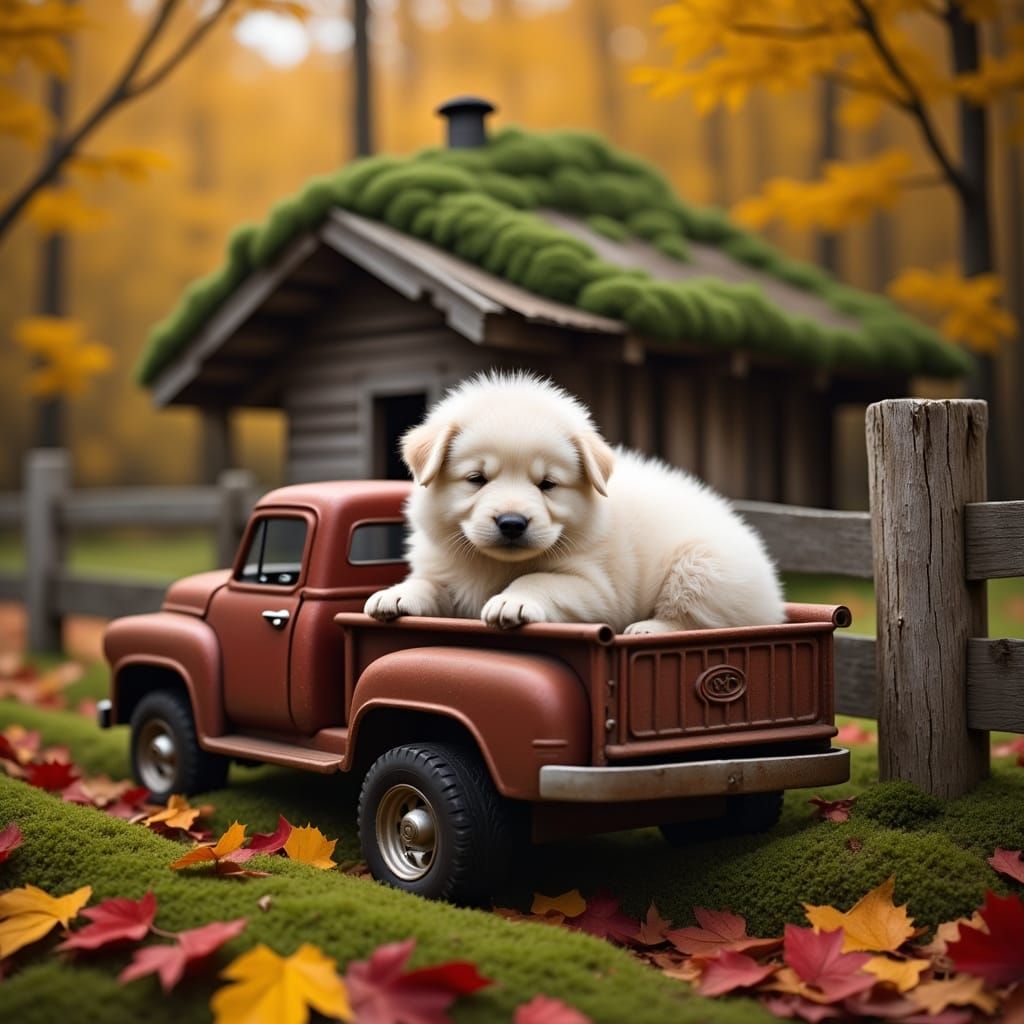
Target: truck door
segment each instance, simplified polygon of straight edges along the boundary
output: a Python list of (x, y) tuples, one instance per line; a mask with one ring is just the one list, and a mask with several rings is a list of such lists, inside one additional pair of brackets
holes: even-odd
[(237, 565), (231, 582), (215, 594), (207, 617), (220, 642), (226, 718), (234, 725), (275, 730), (293, 729), (288, 700), (290, 646), (299, 609), (307, 555), (315, 523), (311, 514), (281, 511), (257, 515), (249, 525), (243, 557)]

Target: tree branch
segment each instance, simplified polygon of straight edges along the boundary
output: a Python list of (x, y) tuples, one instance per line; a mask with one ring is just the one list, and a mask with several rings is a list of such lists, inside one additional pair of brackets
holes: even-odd
[(791, 26), (747, 23), (727, 26), (727, 30), (738, 34), (755, 36), (763, 38), (799, 41), (820, 38), (834, 34), (836, 29), (825, 23), (803, 26)]
[(836, 70), (821, 73), (820, 77), (850, 90), (876, 96), (897, 107), (906, 108), (906, 100), (889, 90), (885, 86), (867, 79), (862, 79), (840, 70)]
[(962, 197), (967, 196), (968, 186), (961, 172), (945, 149), (932, 121), (919, 90), (902, 65), (884, 37), (873, 12), (865, 0), (851, 0), (860, 15), (860, 26), (868, 36), (882, 62), (906, 93), (906, 99), (902, 106), (917, 122), (927, 145), (940, 165), (947, 180)]

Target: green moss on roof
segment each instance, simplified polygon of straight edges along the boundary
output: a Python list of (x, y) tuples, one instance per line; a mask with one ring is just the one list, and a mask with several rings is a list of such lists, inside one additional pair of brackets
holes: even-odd
[[(689, 205), (675, 195), (663, 177), (650, 166), (615, 149), (599, 136), (578, 132), (535, 134), (506, 128), (479, 149), (427, 149), (408, 157), (376, 156), (354, 162), (334, 174), (314, 178), (300, 192), (275, 205), (263, 225), (244, 225), (231, 235), (225, 265), (187, 288), (177, 308), (152, 330), (138, 370), (141, 382), (150, 385), (194, 334), (249, 274), (271, 262), (297, 233), (315, 228), (334, 207), (376, 219), (456, 255), (541, 296), (624, 321), (632, 330), (665, 341), (682, 341), (711, 349), (760, 350), (811, 365), (952, 377), (970, 369), (969, 356), (880, 297), (845, 287), (819, 268), (791, 259), (762, 239), (739, 228), (720, 210)], [(598, 233), (618, 241), (637, 236), (676, 260), (688, 260), (690, 241), (718, 246), (735, 260), (815, 296), (859, 322), (846, 330), (782, 310), (756, 285), (705, 278), (669, 282), (601, 260), (589, 246), (534, 213), (544, 207), (580, 217)]]

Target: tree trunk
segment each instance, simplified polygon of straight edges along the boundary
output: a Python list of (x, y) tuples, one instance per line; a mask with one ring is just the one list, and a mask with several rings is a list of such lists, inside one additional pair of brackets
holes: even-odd
[(368, 32), (369, 14), (369, 0), (354, 0), (353, 9), (354, 42), (353, 51), (353, 64), (354, 78), (353, 83), (354, 147), (356, 156), (367, 156), (373, 153), (372, 122), (372, 89), (370, 63), (370, 44)]
[[(827, 79), (821, 83), (820, 110), (820, 119), (821, 133), (817, 172), (819, 176), (823, 173), (825, 164), (837, 159), (839, 155), (839, 134), (836, 116), (837, 87), (833, 81)], [(819, 263), (831, 274), (838, 275), (840, 259), (839, 240), (838, 234), (833, 231), (823, 231), (819, 234), (817, 246)]]

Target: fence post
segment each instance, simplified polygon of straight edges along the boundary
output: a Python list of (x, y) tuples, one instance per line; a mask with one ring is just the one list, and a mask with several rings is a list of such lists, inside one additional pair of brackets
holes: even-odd
[(985, 500), (987, 407), (984, 401), (899, 399), (879, 402), (868, 407), (866, 423), (877, 621), (877, 666), (880, 779), (909, 781), (929, 793), (946, 798), (964, 794), (989, 772), (988, 733), (967, 728), (966, 665), (968, 637), (988, 634), (984, 583), (968, 583), (965, 578), (965, 503)]
[(216, 530), (216, 554), (218, 567), (225, 568), (232, 566), (244, 524), (250, 510), (255, 482), (251, 472), (245, 469), (225, 469), (218, 474), (217, 483), (220, 493), (220, 509)]
[(33, 652), (60, 652), (62, 647), (62, 617), (54, 605), (56, 577), (63, 564), (63, 532), (59, 517), (61, 501), (67, 492), (71, 474), (70, 454), (66, 449), (54, 448), (31, 449), (26, 456), (24, 466), (23, 534), (26, 559), (25, 588), (25, 604), (27, 616), (27, 649)]

